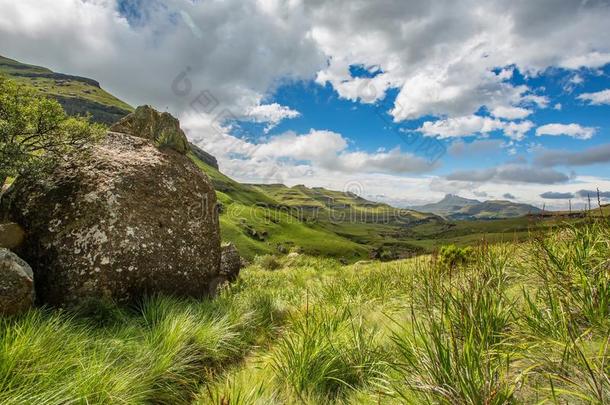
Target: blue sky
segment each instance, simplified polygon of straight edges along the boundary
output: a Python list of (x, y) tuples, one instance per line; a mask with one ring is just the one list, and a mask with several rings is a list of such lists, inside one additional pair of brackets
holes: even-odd
[(440, 199), (446, 192), (482, 199), (508, 198), (558, 209), (565, 208), (571, 195), (575, 206), (583, 203), (580, 190), (610, 191), (610, 9), (609, 0), (548, 0), (507, 2), (500, 0), (421, 1), (409, 0), (336, 0), (329, 2), (306, 0), (23, 0), (19, 2), (0, 0), (0, 54), (22, 61), (46, 66), (56, 71), (96, 78), (106, 90), (134, 105), (149, 104), (178, 116), (190, 140), (217, 156), (222, 171), (243, 182), (278, 182), (356, 191), (366, 197), (406, 207)]
[[(282, 85), (265, 98), (265, 103), (278, 103), (301, 113), (299, 117), (283, 121), (266, 133), (266, 125), (243, 121), (239, 122), (240, 129), (233, 132), (239, 136), (249, 136), (255, 139), (270, 137), (289, 131), (306, 134), (311, 128), (322, 128), (343, 134), (350, 139), (350, 149), (374, 152), (380, 149), (391, 149), (397, 147), (424, 157), (425, 153), (402, 140), (400, 129), (415, 130), (426, 121), (435, 118), (430, 116), (398, 123), (394, 122), (386, 107), (394, 103), (396, 92), (391, 92), (380, 102), (373, 104), (365, 104), (340, 98), (336, 91), (329, 84), (321, 85), (312, 80), (294, 82)], [(517, 156), (528, 158), (532, 148), (566, 149), (576, 151), (604, 144), (610, 141), (610, 105), (591, 105), (577, 98), (580, 94), (597, 92), (610, 88), (610, 65), (599, 69), (581, 69), (574, 71), (559, 69), (550, 69), (534, 77), (524, 77), (516, 68), (513, 77), (508, 81), (513, 85), (526, 84), (549, 98), (548, 107), (535, 109), (528, 119), (540, 126), (553, 123), (577, 123), (581, 126), (595, 128), (595, 135), (589, 140), (582, 140), (567, 136), (535, 136), (535, 128), (527, 132), (525, 138), (511, 146), (507, 145), (471, 158), (456, 157), (449, 153), (442, 157), (442, 166), (430, 173), (446, 174), (457, 169), (473, 169), (486, 167), (491, 163), (513, 161)], [(446, 139), (441, 142), (448, 148), (457, 141), (472, 142), (482, 138), (479, 134), (457, 139)], [(580, 174), (596, 176), (603, 167), (593, 166), (580, 169)], [(499, 130), (489, 133), (485, 139), (507, 141)], [(491, 115), (483, 110), (478, 115), (485, 116)], [(509, 149), (515, 148), (516, 153)]]

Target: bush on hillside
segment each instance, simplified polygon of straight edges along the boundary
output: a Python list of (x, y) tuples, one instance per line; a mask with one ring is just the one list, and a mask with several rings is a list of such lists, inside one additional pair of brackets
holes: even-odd
[(461, 248), (454, 245), (447, 245), (440, 248), (438, 255), (438, 262), (440, 266), (445, 268), (452, 269), (456, 268), (458, 266), (463, 265), (467, 263), (471, 260), (473, 253), (473, 249), (470, 247)]
[(10, 80), (0, 76), (0, 190), (9, 179), (25, 173), (34, 173), (38, 171), (48, 169), (56, 160), (64, 158), (67, 154), (85, 150), (90, 144), (103, 136), (104, 132), (102, 125), (90, 124), (87, 118), (79, 117), (69, 117), (58, 102), (40, 95), (32, 88), (18, 84)]

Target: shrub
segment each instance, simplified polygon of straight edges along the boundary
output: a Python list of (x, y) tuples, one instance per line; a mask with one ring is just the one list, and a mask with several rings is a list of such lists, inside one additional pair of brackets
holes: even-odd
[(277, 257), (273, 255), (266, 255), (262, 256), (258, 256), (255, 260), (255, 263), (263, 269), (272, 271), (281, 268), (281, 264)]
[(470, 247), (461, 248), (454, 245), (448, 245), (442, 246), (439, 251), (438, 260), (439, 265), (446, 268), (453, 269), (461, 265), (468, 263), (472, 258), (473, 253), (473, 249)]
[(69, 117), (58, 102), (40, 95), (32, 88), (18, 84), (12, 81), (0, 76), (0, 191), (9, 177), (16, 177), (24, 173), (32, 173), (47, 169), (58, 159), (65, 158), (66, 154), (85, 150), (90, 144), (103, 136), (103, 127), (95, 124), (90, 124), (86, 118)]

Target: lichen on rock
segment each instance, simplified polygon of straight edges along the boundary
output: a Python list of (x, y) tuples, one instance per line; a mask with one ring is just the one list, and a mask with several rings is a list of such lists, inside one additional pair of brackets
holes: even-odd
[[(119, 133), (110, 132), (102, 143), (93, 147), (90, 155), (67, 160), (42, 178), (18, 178), (7, 196), (8, 210), (13, 220), (25, 228), (27, 235), (22, 255), (33, 268), (37, 286), (37, 295), (42, 303), (54, 305), (78, 304), (84, 298), (112, 299), (117, 302), (135, 301), (145, 295), (161, 293), (180, 296), (200, 297), (209, 294), (211, 282), (220, 276), (220, 235), (215, 193), (211, 180), (186, 156), (173, 148), (157, 148), (151, 140)], [(155, 123), (137, 123), (138, 128), (155, 128)], [(150, 129), (150, 134), (166, 132)]]

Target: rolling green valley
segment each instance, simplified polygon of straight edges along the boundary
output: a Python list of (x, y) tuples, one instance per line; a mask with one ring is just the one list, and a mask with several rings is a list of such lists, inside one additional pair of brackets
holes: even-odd
[(514, 405), (610, 405), (610, 2), (547, 0), (531, 2), (412, 0), (198, 0), (0, 0), (0, 405)]

